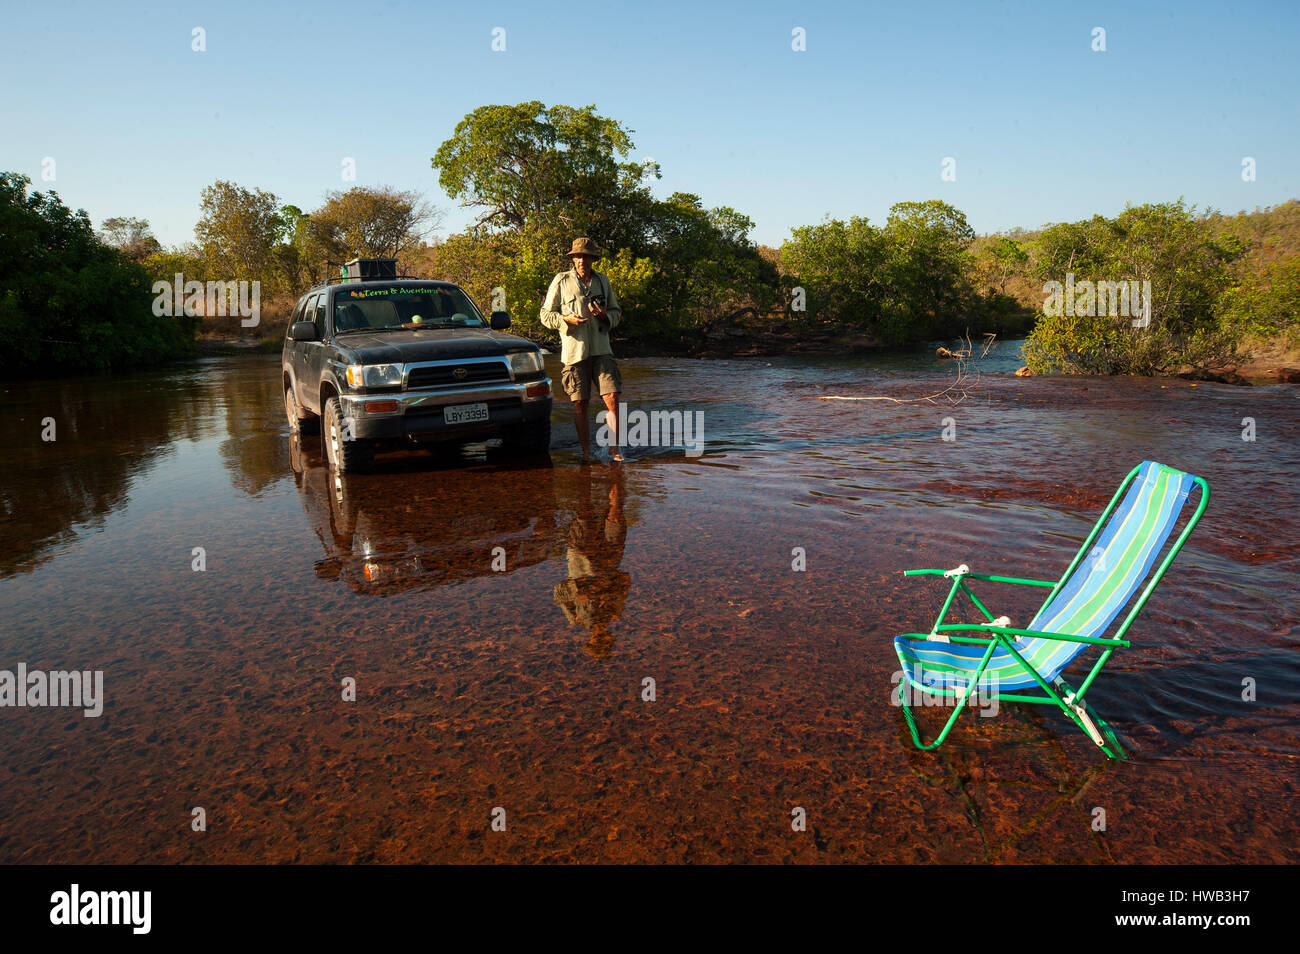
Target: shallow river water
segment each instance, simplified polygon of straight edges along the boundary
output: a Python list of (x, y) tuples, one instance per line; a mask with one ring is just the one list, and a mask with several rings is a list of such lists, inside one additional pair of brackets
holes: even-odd
[[(0, 670), (102, 670), (101, 716), (70, 708), (0, 708), (0, 862), (823, 861), (1293, 862), (1299, 859), (1300, 389), (1132, 379), (1016, 379), (1014, 346), (1002, 346), (956, 404), (916, 401), (952, 385), (952, 368), (921, 358), (623, 361), (626, 395), (633, 407), (700, 412), (704, 454), (688, 457), (681, 447), (635, 449), (624, 467), (579, 463), (569, 408), (557, 403), (550, 463), (510, 463), (484, 447), (382, 456), (376, 474), (335, 479), (323, 464), (318, 438), (289, 441), (274, 358), (212, 359), (165, 372), (5, 386), (0, 503)], [(927, 629), (944, 598), (942, 585), (901, 571), (968, 563), (979, 572), (1057, 578), (1126, 473), (1147, 458), (1202, 475), (1214, 490), (1208, 512), (1088, 698), (1120, 734), (1132, 760), (1112, 763), (1054, 709), (1006, 704), (993, 719), (968, 711), (939, 753), (914, 751), (892, 696), (893, 635)], [(1025, 625), (1033, 593), (986, 588), (992, 610)], [(937, 731), (946, 709), (921, 710), (926, 733)], [(828, 394), (902, 401), (825, 401)]]

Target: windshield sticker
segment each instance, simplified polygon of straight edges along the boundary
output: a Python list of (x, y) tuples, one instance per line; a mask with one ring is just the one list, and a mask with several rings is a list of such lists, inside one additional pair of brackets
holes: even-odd
[(413, 288), (388, 288), (349, 290), (339, 292), (337, 297), (348, 298), (397, 297), (423, 297), (436, 293), (446, 293), (446, 289), (435, 287)]

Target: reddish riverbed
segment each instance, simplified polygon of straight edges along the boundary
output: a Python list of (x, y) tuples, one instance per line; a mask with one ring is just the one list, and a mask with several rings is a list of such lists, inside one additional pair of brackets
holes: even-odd
[[(643, 407), (703, 412), (705, 454), (640, 449), (621, 470), (577, 463), (567, 408), (557, 407), (551, 467), (511, 465), (481, 451), (393, 456), (377, 474), (335, 482), (321, 464), (318, 441), (289, 445), (273, 360), (243, 359), (110, 380), (7, 385), (0, 480), (0, 668), (103, 670), (103, 716), (52, 708), (0, 708), (0, 862), (825, 861), (1073, 861), (1177, 863), (1299, 861), (1300, 666), (1297, 662), (1300, 552), (1300, 389), (1132, 380), (1023, 379), (987, 373), (960, 404), (818, 401), (823, 394), (915, 398), (945, 388), (951, 371), (924, 361), (626, 361), (627, 398)], [(943, 596), (937, 583), (902, 578), (903, 568), (969, 563), (982, 572), (1058, 576), (1126, 471), (1147, 457), (1205, 476), (1215, 492), (1209, 511), (1120, 653), (1088, 694), (1135, 757), (1111, 764), (1053, 711), (1006, 706), (996, 719), (967, 714), (940, 754), (914, 752), (890, 696), (894, 634), (928, 626)], [(1015, 590), (991, 590), (992, 609), (1024, 624), (1033, 607)], [(807, 832), (791, 831), (793, 808), (806, 810)], [(207, 832), (191, 830), (193, 808), (205, 808)], [(45, 417), (56, 419), (57, 441), (40, 440)], [(193, 548), (204, 548), (206, 571), (192, 571)], [(806, 571), (791, 570), (794, 547), (806, 553)], [(1243, 418), (1254, 419), (1255, 441), (1242, 441)], [(346, 678), (356, 679), (356, 701), (341, 698)]]

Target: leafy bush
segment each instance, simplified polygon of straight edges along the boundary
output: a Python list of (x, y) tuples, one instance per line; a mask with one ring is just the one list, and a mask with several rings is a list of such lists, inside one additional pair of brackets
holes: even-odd
[(24, 373), (38, 374), (66, 370), (102, 370), (157, 363), (186, 353), (194, 336), (194, 321), (154, 315), (151, 277), (145, 269), (114, 248), (99, 243), (85, 211), (71, 212), (54, 193), (28, 192), (29, 178), (15, 173), (0, 173), (0, 360)]
[(1089, 289), (1101, 283), (1149, 283), (1148, 313), (1141, 315), (1130, 300), (1128, 314), (1115, 314), (1123, 309), (1099, 306), (1100, 292), (1096, 299), (1085, 297), (1081, 308), (1045, 309), (1025, 347), (1025, 359), (1034, 373), (1167, 374), (1185, 367), (1204, 368), (1232, 360), (1239, 337), (1238, 329), (1222, 319), (1218, 302), (1233, 278), (1232, 264), (1246, 247), (1232, 236), (1217, 236), (1181, 202), (1131, 207), (1112, 220), (1098, 215), (1088, 221), (1050, 226), (1037, 237), (1037, 277), (1067, 287), (1074, 282)]
[(1286, 346), (1294, 346), (1300, 336), (1300, 255), (1294, 255), (1271, 264), (1251, 275), (1248, 279), (1226, 291), (1223, 298), (1222, 310), (1225, 323), (1243, 334), (1263, 339), (1280, 339)]
[(862, 327), (884, 344), (901, 344), (959, 332), (978, 304), (969, 279), (968, 247), (974, 236), (962, 212), (939, 200), (895, 204), (883, 229), (871, 226), (866, 219), (830, 220), (819, 225), (794, 229), (790, 240), (782, 246), (780, 256), (791, 282), (806, 289), (809, 317)]

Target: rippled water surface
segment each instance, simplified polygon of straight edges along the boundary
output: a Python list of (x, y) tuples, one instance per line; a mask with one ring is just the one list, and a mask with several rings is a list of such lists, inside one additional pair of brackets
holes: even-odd
[[(557, 404), (551, 463), (513, 463), (482, 447), (384, 456), (377, 474), (335, 480), (322, 463), (318, 439), (289, 442), (274, 359), (212, 360), (165, 373), (5, 386), (0, 482), (0, 669), (102, 669), (105, 711), (93, 720), (72, 709), (0, 708), (0, 862), (767, 861), (1297, 861), (1298, 824), (1300, 389), (1143, 380), (1025, 379), (986, 372), (956, 406), (913, 400), (949, 387), (953, 372), (926, 359), (625, 360), (626, 398), (638, 407), (702, 412), (706, 453), (642, 448), (622, 468), (578, 463), (569, 409)], [(1120, 734), (1133, 760), (1109, 763), (1059, 712), (1007, 703), (995, 719), (967, 712), (940, 753), (915, 752), (891, 695), (894, 634), (927, 628), (943, 599), (942, 586), (901, 570), (968, 563), (981, 572), (1058, 577), (1126, 472), (1148, 458), (1204, 476), (1214, 489), (1209, 511), (1089, 698)], [(989, 608), (1025, 625), (1034, 593), (994, 587)], [(1014, 352), (983, 362), (992, 373), (1015, 367)], [(923, 710), (921, 723), (932, 734), (947, 712)], [(205, 808), (208, 831), (192, 831), (193, 808)], [(792, 831), (793, 808), (805, 809), (808, 831)], [(491, 830), (495, 808), (505, 809), (506, 831)], [(826, 395), (899, 399), (825, 402)]]

